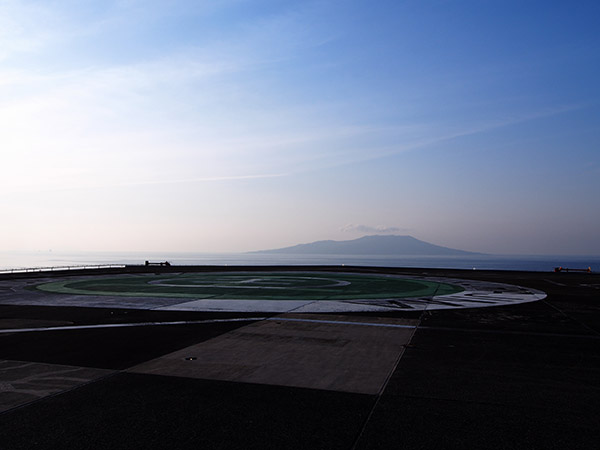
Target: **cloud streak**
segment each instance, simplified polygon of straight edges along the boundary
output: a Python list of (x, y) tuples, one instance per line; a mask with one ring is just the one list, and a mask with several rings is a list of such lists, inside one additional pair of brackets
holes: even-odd
[[(140, 184), (145, 179), (188, 179), (191, 166), (201, 167), (201, 177), (228, 176), (238, 173), (300, 173), (362, 162), (420, 149), (447, 141), (561, 113), (577, 107), (556, 108), (497, 120), (479, 121), (453, 129), (441, 121), (400, 120), (390, 125), (372, 122), (369, 115), (351, 112), (361, 108), (338, 98), (326, 101), (310, 97), (302, 102), (282, 103), (262, 75), (305, 50), (328, 40), (329, 33), (317, 33), (307, 41), (306, 17), (295, 11), (251, 21), (238, 35), (180, 45), (150, 59), (83, 67), (41, 68), (31, 71), (29, 67), (15, 67), (0, 71), (0, 82), (9, 94), (0, 95), (0, 120), (3, 124), (0, 145), (12, 152), (13, 167), (7, 183), (35, 182), (36, 166), (72, 177), (79, 173), (96, 180), (95, 184), (125, 185), (128, 179)], [(63, 36), (57, 24), (67, 22), (68, 12), (60, 14), (38, 7), (32, 12), (31, 28), (45, 17), (52, 17), (52, 39), (45, 43), (46, 30), (32, 36), (26, 50), (34, 53), (42, 45), (53, 47), (79, 33), (98, 33), (104, 25), (129, 19), (117, 19), (105, 11), (99, 20), (87, 15), (91, 31), (80, 25), (64, 26)], [(12, 39), (4, 39), (15, 52), (24, 45), (19, 40), (28, 33), (13, 25)], [(4, 11), (18, 18), (30, 11), (31, 7), (18, 10), (18, 2), (8, 2)], [(117, 12), (135, 15), (140, 3), (115, 4)], [(144, 19), (145, 27), (161, 16), (155, 11)], [(145, 167), (130, 165), (134, 159), (146, 161)], [(160, 170), (150, 168), (151, 162), (160, 163)], [(162, 155), (167, 152), (171, 155), (167, 162)], [(47, 178), (38, 172), (38, 181)]]
[(348, 233), (363, 233), (386, 234), (392, 234), (406, 232), (408, 231), (408, 229), (399, 227), (379, 226), (371, 226), (359, 224), (348, 224), (341, 228), (340, 227), (340, 231)]

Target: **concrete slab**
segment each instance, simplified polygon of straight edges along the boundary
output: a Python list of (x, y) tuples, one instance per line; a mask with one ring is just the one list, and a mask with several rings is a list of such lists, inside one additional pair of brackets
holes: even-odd
[(134, 374), (120, 373), (99, 381), (12, 411), (0, 418), (1, 449), (6, 450), (104, 449), (121, 450), (178, 449), (243, 450), (346, 450), (351, 448), (373, 404), (373, 396), (296, 388)]
[[(504, 405), (508, 407), (523, 406), (555, 410), (557, 414), (567, 410), (577, 411), (583, 415), (592, 414), (600, 401), (600, 339), (595, 336), (542, 335), (465, 332), (461, 330), (424, 330), (419, 328), (401, 362), (402, 370), (394, 374), (387, 387), (386, 395), (434, 398), (464, 402), (474, 402)], [(582, 386), (588, 387), (585, 391), (580, 390)]]
[(0, 360), (0, 412), (58, 393), (106, 376), (113, 372), (109, 370), (95, 369), (61, 365), (5, 360)]
[(529, 406), (507, 407), (502, 405), (476, 402), (464, 402), (425, 397), (398, 397), (384, 396), (379, 402), (358, 442), (351, 450), (386, 450), (393, 449), (454, 450), (475, 449), (498, 450), (530, 450), (534, 449), (553, 450), (588, 450), (597, 448), (600, 437), (597, 415), (581, 415), (567, 409), (561, 412)]
[[(140, 373), (300, 387), (377, 395), (395, 367), (414, 330), (411, 326), (415, 321), (396, 319), (387, 319), (367, 325), (370, 319), (364, 320), (330, 315), (324, 316), (310, 315), (311, 321), (277, 320), (277, 317), (241, 328), (200, 344), (189, 347), (133, 367), (129, 371)], [(280, 318), (301, 320), (306, 316), (287, 314)], [(378, 326), (383, 324), (410, 325), (407, 327)]]
[(150, 326), (115, 328), (101, 328), (14, 333), (0, 334), (0, 358), (12, 360), (27, 360), (36, 362), (119, 370), (128, 368), (136, 364), (215, 337), (245, 324), (245, 322), (226, 322), (218, 323), (179, 325), (154, 327)]

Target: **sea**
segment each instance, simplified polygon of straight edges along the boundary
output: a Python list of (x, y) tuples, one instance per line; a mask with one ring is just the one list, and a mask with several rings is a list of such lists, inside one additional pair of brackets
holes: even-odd
[(174, 265), (216, 265), (221, 266), (244, 265), (254, 266), (267, 265), (314, 265), (428, 268), (438, 268), (480, 270), (505, 270), (551, 272), (556, 267), (575, 269), (584, 269), (591, 268), (591, 272), (600, 272), (600, 256), (516, 255), (486, 255), (443, 257), (427, 256), (335, 255), (304, 255), (253, 253), (212, 253), (128, 252), (70, 252), (38, 251), (0, 252), (0, 271), (4, 272), (25, 269), (57, 268), (86, 266), (142, 264), (146, 261), (157, 262), (167, 261)]

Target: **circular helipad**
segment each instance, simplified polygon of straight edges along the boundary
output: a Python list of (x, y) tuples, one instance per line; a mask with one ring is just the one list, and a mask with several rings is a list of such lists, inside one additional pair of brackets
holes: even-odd
[(135, 307), (145, 309), (194, 310), (203, 311), (306, 312), (323, 312), (413, 310), (479, 307), (534, 301), (545, 297), (541, 292), (515, 286), (494, 283), (444, 278), (408, 277), (377, 274), (306, 272), (222, 272), (218, 273), (190, 273), (155, 275), (129, 275), (93, 277), (82, 279), (65, 279), (36, 285), (38, 290), (67, 297), (70, 305), (76, 297), (78, 302), (101, 306), (103, 297), (110, 297), (109, 306)]

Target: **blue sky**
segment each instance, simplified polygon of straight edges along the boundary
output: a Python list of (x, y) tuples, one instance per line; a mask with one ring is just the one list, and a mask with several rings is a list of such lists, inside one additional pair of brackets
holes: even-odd
[(350, 239), (373, 233), (409, 234), (432, 243), (481, 252), (521, 254), (600, 254), (600, 35), (597, 31), (600, 9), (598, 2), (486, 1), (178, 1), (0, 1), (0, 128), (2, 223), (0, 250), (242, 251), (283, 246), (323, 239)]

